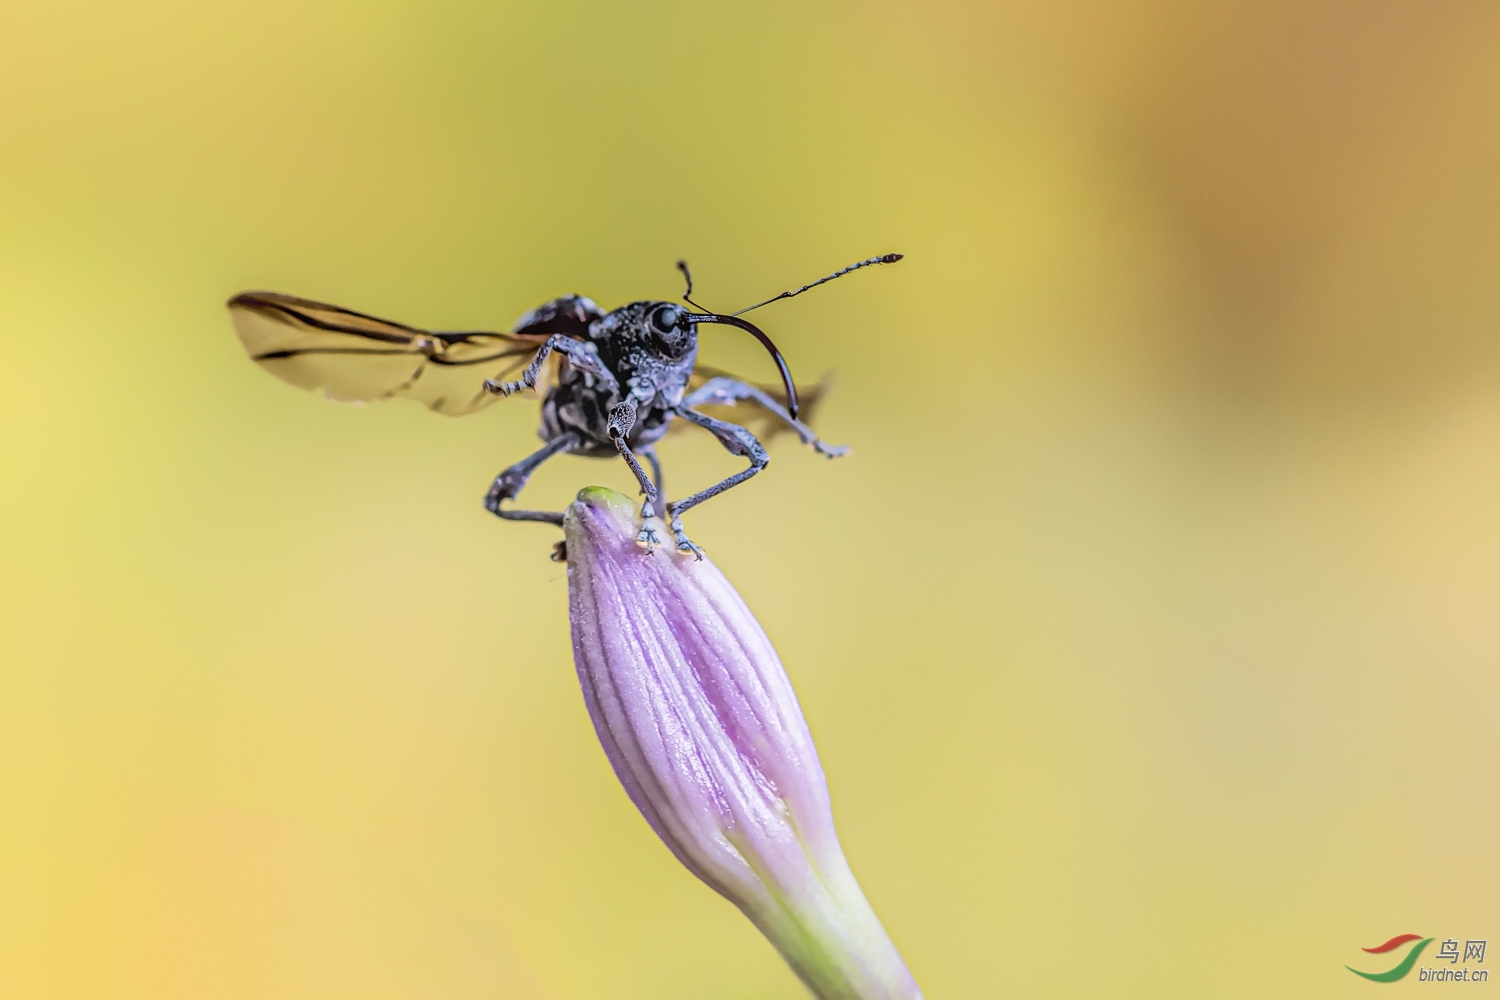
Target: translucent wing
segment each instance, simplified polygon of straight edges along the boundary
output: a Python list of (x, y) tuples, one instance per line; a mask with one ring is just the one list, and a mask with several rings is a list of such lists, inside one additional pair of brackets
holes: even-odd
[[(764, 443), (783, 433), (789, 433), (791, 429), (784, 420), (752, 399), (743, 399), (730, 406), (716, 405), (694, 407), (714, 417), (746, 426)], [(713, 377), (723, 377), (753, 385), (762, 390), (784, 407), (786, 403), (786, 392), (781, 384), (753, 382), (728, 371), (704, 364), (697, 364), (690, 378), (688, 393), (695, 391)], [(798, 382), (796, 386), (801, 422), (811, 425), (820, 401), (825, 398), (832, 386), (832, 379), (826, 375), (815, 384), (807, 385)], [(690, 426), (685, 420), (673, 421), (671, 433)]]
[(484, 379), (504, 375), (525, 365), (546, 336), (482, 332), (430, 332), (334, 306), (273, 292), (246, 292), (227, 302), (236, 331), (252, 360), (282, 380), (341, 401), (367, 401), (394, 398), (415, 399), (436, 412), (454, 416), (475, 412), (498, 397), (483, 390)]

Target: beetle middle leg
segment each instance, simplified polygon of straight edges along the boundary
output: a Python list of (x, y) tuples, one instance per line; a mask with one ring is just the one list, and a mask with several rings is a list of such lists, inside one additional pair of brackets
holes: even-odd
[(664, 484), (664, 476), (661, 462), (653, 445), (648, 448), (642, 449), (640, 453), (645, 456), (652, 470), (651, 477), (656, 487), (659, 502), (665, 510), (667, 503)]
[[(641, 508), (643, 524), (636, 541), (652, 552), (661, 542), (650, 522), (658, 516), (660, 508), (657, 486), (647, 474), (627, 442), (630, 431), (634, 426), (638, 409), (634, 401), (628, 397), (610, 410), (607, 423), (607, 432), (636, 478), (646, 499)], [(659, 476), (660, 467), (652, 449), (647, 454)]]
[(538, 466), (556, 454), (569, 451), (578, 445), (580, 437), (574, 432), (569, 431), (551, 440), (541, 449), (511, 466), (497, 476), (484, 499), (485, 508), (501, 518), (513, 520), (546, 522), (562, 526), (564, 519), (563, 512), (554, 512), (501, 509), (502, 501), (515, 498)]
[(700, 561), (703, 556), (702, 550), (687, 537), (681, 523), (681, 515), (693, 507), (747, 480), (767, 466), (769, 457), (765, 449), (750, 431), (738, 425), (715, 419), (691, 409), (684, 404), (677, 407), (674, 413), (711, 432), (731, 454), (747, 457), (750, 463), (748, 468), (684, 499), (668, 505), (669, 525), (676, 540), (677, 549), (684, 553), (692, 552)]
[(843, 456), (849, 451), (848, 446), (832, 445), (822, 441), (809, 426), (792, 416), (781, 403), (768, 393), (756, 386), (724, 376), (714, 376), (683, 400), (682, 406), (689, 407), (708, 405), (732, 405), (742, 400), (751, 400), (785, 423), (796, 433), (803, 444), (811, 447), (818, 453), (831, 458)]

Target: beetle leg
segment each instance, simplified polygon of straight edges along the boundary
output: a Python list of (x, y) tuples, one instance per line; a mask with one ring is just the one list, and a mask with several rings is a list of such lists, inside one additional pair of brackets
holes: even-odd
[(561, 526), (563, 522), (563, 513), (553, 512), (501, 509), (501, 501), (516, 497), (537, 467), (553, 455), (573, 449), (579, 442), (578, 434), (569, 431), (550, 441), (541, 449), (511, 466), (497, 476), (485, 497), (484, 504), (487, 510), (503, 519), (552, 523)]
[[(635, 423), (637, 408), (633, 399), (628, 397), (610, 410), (607, 425), (607, 432), (639, 483), (642, 493), (646, 498), (641, 509), (643, 524), (637, 538), (638, 543), (653, 551), (661, 542), (651, 522), (657, 517), (659, 508), (657, 487), (646, 473), (626, 441)], [(648, 451), (648, 455), (655, 465), (655, 455)]]
[(840, 457), (849, 451), (847, 446), (830, 445), (822, 441), (810, 427), (794, 417), (772, 396), (756, 386), (737, 380), (721, 376), (710, 378), (706, 383), (683, 400), (683, 406), (720, 405), (732, 405), (741, 400), (751, 400), (788, 425), (798, 436), (803, 444), (811, 446), (817, 453), (830, 457)]
[(766, 467), (770, 458), (764, 448), (751, 432), (738, 425), (714, 419), (691, 409), (685, 405), (680, 405), (674, 410), (677, 414), (712, 433), (731, 454), (747, 457), (750, 463), (749, 467), (710, 487), (668, 506), (669, 525), (675, 537), (679, 552), (694, 554), (698, 559), (702, 559), (702, 550), (686, 536), (681, 523), (681, 514), (695, 506), (745, 481)]
[(664, 509), (667, 505), (664, 484), (664, 477), (662, 465), (653, 445), (646, 449), (642, 449), (641, 454), (645, 456), (652, 470), (652, 479), (656, 487), (658, 500)]

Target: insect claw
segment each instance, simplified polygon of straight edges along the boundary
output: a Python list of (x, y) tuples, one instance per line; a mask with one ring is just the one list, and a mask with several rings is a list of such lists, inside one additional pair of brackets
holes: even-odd
[(692, 554), (697, 561), (703, 561), (704, 553), (701, 547), (691, 541), (685, 533), (679, 517), (673, 517), (671, 524), (671, 529), (676, 541), (676, 546), (678, 553), (683, 555)]
[(654, 554), (655, 549), (663, 544), (652, 523), (656, 519), (652, 518), (645, 521), (636, 539), (637, 545), (644, 547), (649, 554)]

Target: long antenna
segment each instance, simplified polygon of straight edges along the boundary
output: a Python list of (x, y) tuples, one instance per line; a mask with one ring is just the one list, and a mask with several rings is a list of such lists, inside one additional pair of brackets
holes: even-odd
[(679, 260), (676, 264), (677, 269), (681, 271), (686, 281), (686, 290), (682, 297), (687, 303), (707, 313), (712, 311), (691, 300), (691, 296), (693, 289), (693, 281), (689, 267), (685, 260)]
[[(730, 315), (738, 316), (776, 301), (793, 297), (822, 284), (854, 271), (871, 265), (893, 263), (902, 259), (904, 255), (892, 253), (868, 259), (848, 266), (815, 281), (794, 290), (789, 290), (757, 304), (740, 310)], [(680, 261), (678, 266), (686, 272), (686, 264)], [(691, 290), (691, 282), (689, 278), (689, 293)]]

